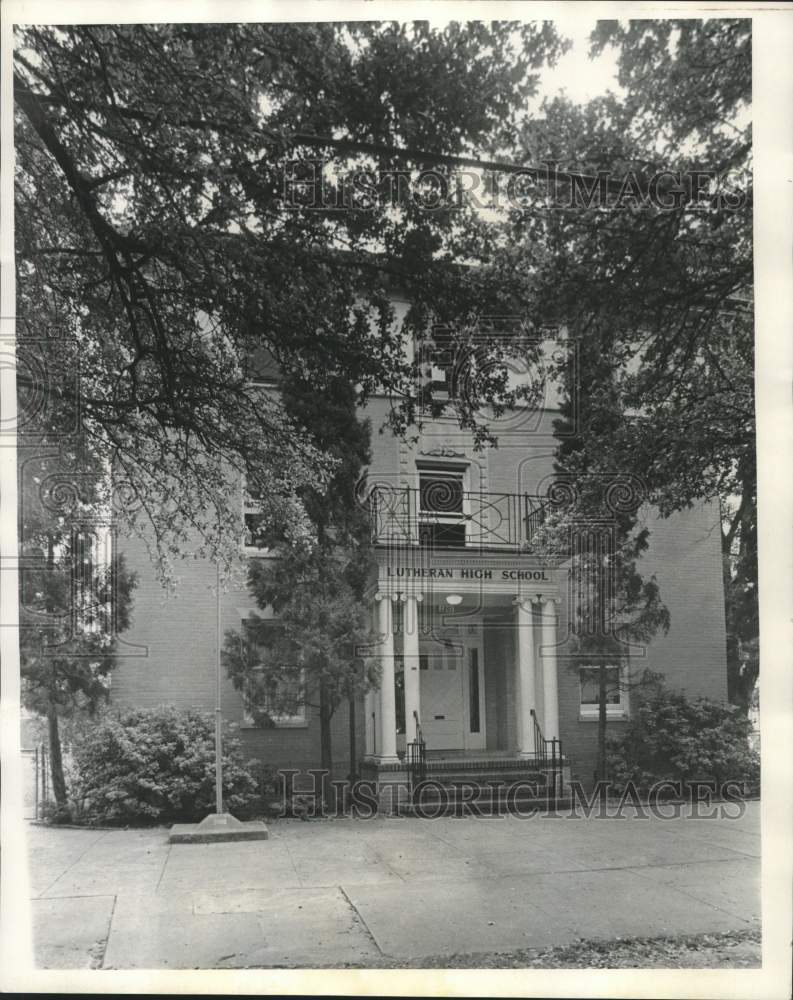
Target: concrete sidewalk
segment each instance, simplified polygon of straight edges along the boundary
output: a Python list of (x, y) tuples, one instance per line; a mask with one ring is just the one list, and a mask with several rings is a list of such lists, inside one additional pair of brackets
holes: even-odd
[(571, 943), (578, 939), (718, 932), (760, 926), (760, 803), (752, 802), (741, 819), (578, 818), (519, 817), (289, 821), (272, 821), (267, 842), (169, 845), (165, 828), (105, 832), (28, 826), (36, 963), (48, 968), (217, 968), (336, 965), (373, 962), (387, 956), (409, 964), (422, 956), (546, 947)]

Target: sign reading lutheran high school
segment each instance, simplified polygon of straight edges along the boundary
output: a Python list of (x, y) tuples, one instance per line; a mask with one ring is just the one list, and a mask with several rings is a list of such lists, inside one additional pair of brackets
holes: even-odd
[(550, 582), (545, 569), (490, 568), (457, 566), (453, 567), (423, 567), (386, 565), (386, 577), (392, 578), (455, 580), (479, 580), (541, 581)]
[(513, 596), (523, 594), (558, 595), (558, 567), (545, 564), (535, 557), (492, 553), (478, 553), (463, 549), (455, 551), (431, 552), (417, 547), (399, 552), (383, 550), (377, 552), (379, 566), (377, 586), (383, 591), (393, 594), (406, 593), (424, 594), (457, 592), (465, 594)]

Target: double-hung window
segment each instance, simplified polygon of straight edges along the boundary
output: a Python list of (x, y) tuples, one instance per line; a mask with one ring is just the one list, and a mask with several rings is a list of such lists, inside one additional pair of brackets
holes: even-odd
[(265, 555), (268, 551), (263, 532), (263, 517), (261, 513), (261, 503), (258, 497), (243, 485), (242, 501), (243, 507), (243, 551), (250, 555)]
[(467, 499), (464, 487), (464, 470), (442, 469), (420, 469), (419, 474), (418, 507), (419, 537), (420, 544), (435, 547), (464, 547), (466, 543), (466, 511)]
[(419, 355), (424, 387), (433, 400), (440, 401), (454, 398), (457, 388), (459, 361), (459, 346), (455, 343), (451, 330), (437, 328), (433, 331), (432, 338), (421, 341), (419, 345)]

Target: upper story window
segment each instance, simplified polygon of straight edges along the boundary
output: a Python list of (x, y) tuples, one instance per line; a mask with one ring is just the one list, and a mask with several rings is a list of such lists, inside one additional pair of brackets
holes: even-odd
[(440, 469), (423, 469), (419, 471), (418, 510), (419, 514), (419, 539), (421, 544), (442, 547), (466, 546), (466, 511), (465, 470)]
[[(469, 403), (484, 405), (495, 398), (508, 407), (558, 408), (561, 389), (559, 373), (565, 365), (574, 363), (574, 346), (568, 341), (566, 329), (547, 326), (531, 326), (510, 318), (481, 316), (474, 326), (463, 328), (436, 326), (416, 345), (421, 375), (423, 403), (432, 414), (439, 415), (449, 401), (465, 399)], [(481, 393), (478, 402), (473, 398)]]
[(277, 383), (281, 373), (277, 362), (272, 352), (266, 344), (262, 343), (250, 351), (246, 359), (246, 373), (251, 383), (258, 385), (271, 385)]
[(452, 338), (451, 331), (435, 328), (431, 339), (424, 340), (419, 344), (420, 355), (425, 386), (434, 398), (446, 396), (450, 399), (456, 395), (457, 384), (457, 375), (459, 367), (459, 347)]
[(264, 555), (268, 552), (263, 533), (263, 517), (261, 513), (261, 503), (257, 496), (248, 491), (243, 483), (243, 491), (242, 496), (244, 533), (243, 538), (243, 550), (246, 554), (257, 555)]

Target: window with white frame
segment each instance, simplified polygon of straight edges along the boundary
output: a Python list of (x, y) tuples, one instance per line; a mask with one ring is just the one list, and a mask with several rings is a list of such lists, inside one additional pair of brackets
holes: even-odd
[(251, 664), (250, 668), (257, 691), (256, 708), (252, 706), (249, 698), (244, 698), (245, 703), (243, 725), (254, 726), (260, 718), (264, 717), (277, 727), (301, 727), (307, 725), (305, 697), (305, 670), (288, 670), (282, 671), (266, 667), (264, 662), (258, 662), (258, 650), (266, 644), (266, 631), (280, 629), (278, 621), (245, 618), (242, 622), (242, 629), (245, 636), (245, 645)]
[(259, 498), (253, 493), (247, 489), (243, 482), (242, 492), (243, 518), (243, 551), (248, 554), (255, 555), (265, 555), (268, 551), (262, 531), (263, 525), (263, 517), (261, 513), (261, 503)]
[(419, 518), (419, 536), (421, 544), (442, 547), (460, 547), (466, 545), (466, 514), (467, 498), (465, 490), (465, 470), (448, 467), (419, 468), (418, 512)]
[(459, 350), (452, 336), (451, 330), (436, 328), (431, 337), (421, 340), (418, 345), (419, 360), (423, 377), (423, 385), (428, 394), (428, 398), (438, 399), (451, 398), (455, 396), (457, 388), (456, 370)]
[[(579, 668), (580, 718), (597, 718), (599, 714), (600, 698), (600, 667), (588, 665)], [(608, 717), (619, 717), (627, 714), (627, 691), (625, 687), (625, 680), (622, 669), (615, 665), (607, 665), (605, 669), (605, 696), (606, 712)]]
[[(468, 328), (434, 326), (431, 333), (418, 341), (417, 347), (423, 399), (442, 403), (471, 393), (471, 387), (482, 381), (482, 375), (504, 379), (504, 393), (517, 392), (516, 406), (527, 398), (534, 407), (547, 394), (537, 382), (545, 382), (548, 372), (558, 361), (551, 358), (566, 338), (566, 331), (556, 327), (527, 325), (520, 320), (514, 322), (504, 317), (488, 319), (481, 317), (476, 325)], [(551, 391), (551, 399), (558, 395), (558, 385)]]

